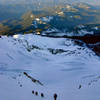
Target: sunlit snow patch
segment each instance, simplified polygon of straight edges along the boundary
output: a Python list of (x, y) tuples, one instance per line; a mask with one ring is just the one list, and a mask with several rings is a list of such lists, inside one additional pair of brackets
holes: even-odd
[(19, 36), (18, 34), (14, 35), (13, 34), (13, 38), (17, 39)]

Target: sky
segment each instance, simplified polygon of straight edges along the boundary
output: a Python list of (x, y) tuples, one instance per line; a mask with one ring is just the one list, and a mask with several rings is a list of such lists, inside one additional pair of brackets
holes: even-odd
[[(26, 2), (30, 3), (36, 1), (41, 1), (45, 2), (49, 1), (50, 2), (55, 0), (0, 0), (0, 3), (6, 4), (13, 3), (23, 3), (21, 2), (25, 3)], [(60, 1), (71, 2), (83, 2), (88, 3), (94, 5), (100, 5), (100, 0), (56, 0), (56, 1)]]

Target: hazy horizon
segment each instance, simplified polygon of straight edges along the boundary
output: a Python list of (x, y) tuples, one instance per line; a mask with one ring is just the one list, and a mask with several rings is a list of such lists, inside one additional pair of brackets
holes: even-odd
[[(30, 3), (39, 2), (56, 2), (56, 0), (0, 0), (0, 4), (17, 4), (24, 3), (22, 4), (26, 3), (25, 4), (29, 3), (30, 5)], [(94, 5), (100, 5), (100, 1), (98, 0), (93, 1), (95, 0), (57, 0), (57, 2), (62, 2), (71, 3), (78, 2), (82, 2)]]

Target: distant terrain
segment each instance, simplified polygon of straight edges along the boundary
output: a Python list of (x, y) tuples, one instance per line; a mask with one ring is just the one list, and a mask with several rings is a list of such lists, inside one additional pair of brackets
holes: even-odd
[(40, 3), (32, 4), (11, 4), (5, 5), (1, 4), (0, 7), (0, 34), (3, 35), (12, 35), (18, 33), (24, 34), (29, 33), (36, 33), (41, 34), (45, 32), (48, 32), (48, 30), (51, 32), (60, 32), (69, 33), (73, 32), (77, 34), (78, 33), (84, 33), (85, 30), (87, 33), (92, 32), (96, 34), (100, 33), (100, 9), (97, 7), (84, 3), (78, 3), (70, 4), (64, 3), (66, 4), (61, 3), (56, 4), (52, 3), (53, 4), (49, 5), (48, 2), (43, 4), (43, 3), (38, 2)]

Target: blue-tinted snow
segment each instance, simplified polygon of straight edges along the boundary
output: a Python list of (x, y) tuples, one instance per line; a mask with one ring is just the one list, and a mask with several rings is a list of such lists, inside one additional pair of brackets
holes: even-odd
[[(56, 93), (58, 94), (58, 99), (56, 100), (100, 100), (100, 70), (100, 60), (91, 50), (86, 47), (82, 47), (75, 45), (73, 41), (68, 39), (60, 39), (37, 36), (38, 35), (27, 34), (29, 35), (19, 35), (15, 38), (16, 37), (9, 37), (3, 36), (0, 40), (0, 100), (49, 100), (53, 100), (53, 94)], [(42, 82), (45, 85), (41, 86), (39, 85), (34, 83), (23, 74), (23, 72), (26, 72), (34, 78)], [(61, 49), (68, 52), (56, 53), (58, 54), (53, 54), (47, 49)], [(36, 96), (32, 94), (32, 90), (37, 91), (40, 93), (43, 92), (45, 96), (44, 99), (39, 96)], [(34, 45), (40, 48), (39, 49), (37, 48), (33, 49), (29, 52), (28, 50), (27, 52), (27, 48), (32, 46), (33, 45)], [(80, 85), (81, 85), (81, 89), (78, 89)], [(22, 87), (19, 87), (21, 83)]]

